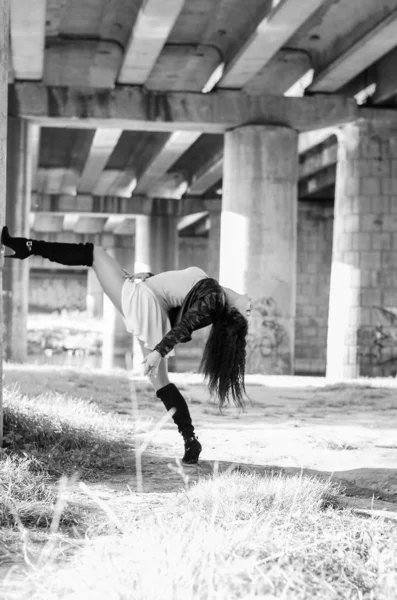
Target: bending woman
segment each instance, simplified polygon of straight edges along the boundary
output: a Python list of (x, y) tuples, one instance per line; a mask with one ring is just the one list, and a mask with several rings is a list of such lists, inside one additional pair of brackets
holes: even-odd
[(126, 276), (124, 271), (104, 249), (91, 243), (80, 244), (56, 243), (11, 236), (6, 226), (2, 229), (1, 243), (14, 251), (10, 258), (25, 259), (32, 255), (38, 255), (60, 264), (72, 266), (82, 265), (92, 267), (105, 293), (124, 318), (127, 330), (138, 338), (144, 357), (144, 371), (167, 410), (175, 408), (173, 419), (184, 441), (185, 452), (182, 461), (186, 464), (197, 464), (202, 448), (194, 430), (187, 403), (178, 389), (168, 378), (168, 358), (174, 355), (174, 348), (177, 343), (184, 343), (190, 340), (192, 332), (212, 324), (199, 369), (205, 374), (211, 394), (217, 396), (220, 408), (232, 397), (237, 406), (243, 407), (246, 338), (251, 304), (250, 298), (223, 287), (214, 279), (210, 278), (200, 269), (196, 267), (154, 275), (148, 273)]

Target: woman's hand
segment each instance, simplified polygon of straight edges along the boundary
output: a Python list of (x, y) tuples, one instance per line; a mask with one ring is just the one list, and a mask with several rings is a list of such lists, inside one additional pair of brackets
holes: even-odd
[(161, 355), (158, 351), (154, 350), (147, 355), (143, 361), (144, 366), (144, 375), (150, 377), (157, 374), (161, 359)]
[(134, 274), (132, 274), (128, 273), (125, 269), (122, 270), (126, 273), (125, 278), (126, 279), (130, 279), (128, 280), (134, 281), (138, 279), (142, 281), (144, 281), (152, 275), (151, 273), (147, 272), (142, 272)]

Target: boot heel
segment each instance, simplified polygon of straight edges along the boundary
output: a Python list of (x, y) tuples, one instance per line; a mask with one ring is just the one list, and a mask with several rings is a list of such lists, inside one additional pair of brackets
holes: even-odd
[(199, 457), (202, 450), (202, 447), (196, 436), (192, 436), (184, 439), (185, 451), (184, 455), (182, 459), (182, 463), (186, 465), (194, 465), (198, 463)]

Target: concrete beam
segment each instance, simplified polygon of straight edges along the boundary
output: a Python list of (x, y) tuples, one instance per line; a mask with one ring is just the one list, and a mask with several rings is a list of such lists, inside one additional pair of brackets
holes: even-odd
[(79, 219), (80, 218), (78, 214), (70, 213), (72, 214), (65, 214), (63, 218), (63, 231), (74, 231), (74, 230)]
[(46, 168), (40, 167), (37, 171), (35, 191), (47, 194), (67, 194), (72, 195), (76, 194), (77, 187), (79, 179), (79, 174), (74, 169), (60, 168)]
[(88, 157), (77, 188), (78, 193), (91, 193), (95, 188), (102, 172), (106, 165), (122, 133), (122, 129), (98, 129), (94, 136)]
[(113, 233), (115, 228), (119, 225), (124, 221), (126, 217), (123, 215), (110, 215), (112, 216), (108, 216), (105, 224), (103, 230), (106, 233)]
[(396, 68), (397, 60), (397, 47), (375, 64), (375, 79), (376, 87), (375, 92), (371, 99), (374, 104), (379, 104), (384, 103), (397, 94), (397, 72)]
[(316, 149), (300, 157), (299, 172), (299, 179), (308, 177), (320, 171), (337, 163), (338, 143), (334, 143), (331, 145), (323, 145)]
[(79, 216), (78, 220), (75, 225), (74, 231), (75, 233), (90, 234), (98, 234), (103, 232), (103, 229), (106, 222), (106, 217), (101, 218), (97, 217)]
[(397, 11), (394, 11), (375, 26), (365, 35), (355, 42), (343, 53), (330, 62), (321, 72), (315, 74), (312, 84), (309, 86), (308, 91), (315, 92), (334, 92), (338, 90), (357, 75), (394, 48), (396, 44)]
[(74, 39), (65, 40), (61, 39), (52, 40), (45, 49), (43, 81), (48, 85), (63, 86), (75, 86), (101, 88), (113, 88), (122, 56), (122, 50), (119, 44), (112, 41), (84, 40)]
[(200, 136), (202, 132), (196, 131), (174, 131), (170, 136), (160, 151), (139, 179), (135, 192), (138, 194), (149, 194), (158, 195), (152, 191), (156, 188), (156, 183), (163, 177), (172, 166), (189, 148)]
[(188, 190), (189, 194), (196, 195), (201, 195), (213, 187), (216, 183), (222, 179), (223, 173), (223, 149), (217, 153), (200, 169), (197, 172), (194, 176), (191, 184)]
[(136, 225), (136, 221), (135, 218), (131, 219), (132, 218), (126, 219), (124, 219), (121, 223), (117, 225), (113, 231), (113, 234), (116, 235), (135, 236)]
[(299, 182), (298, 191), (299, 198), (309, 198), (313, 196), (319, 196), (319, 194), (328, 188), (330, 188), (335, 185), (336, 177), (336, 165), (332, 165), (313, 176)]
[(174, 172), (168, 172), (154, 182), (150, 187), (146, 195), (153, 198), (181, 199), (187, 190), (188, 184), (185, 177), (182, 173)]
[(180, 219), (177, 226), (178, 232), (182, 232), (186, 229), (189, 228), (199, 221), (208, 214), (206, 210), (202, 212), (190, 215), (188, 215)]
[(37, 233), (41, 233), (60, 232), (63, 230), (63, 216), (58, 214), (47, 214), (35, 214), (34, 224), (32, 226)]
[(145, 83), (146, 88), (152, 90), (158, 90), (159, 92), (170, 91), (180, 91), (201, 92), (214, 71), (221, 61), (221, 56), (219, 50), (214, 46), (206, 44), (199, 45), (193, 44), (167, 44), (162, 50), (150, 74)]
[(107, 233), (112, 233), (115, 235), (135, 235), (135, 218), (129, 218), (122, 215), (113, 215), (108, 217), (104, 226), (103, 231)]
[(308, 131), (299, 135), (298, 140), (298, 150), (299, 154), (304, 153), (318, 145), (324, 142), (333, 135), (335, 134), (335, 128), (326, 128), (322, 129), (319, 129), (315, 131)]
[(149, 0), (145, 0), (139, 12), (132, 31), (118, 79), (120, 84), (144, 84), (153, 68), (170, 33), (184, 5), (185, 0)]
[(261, 21), (255, 31), (242, 47), (237, 54), (227, 66), (218, 87), (225, 88), (243, 88), (258, 72), (261, 68), (269, 62), (301, 25), (315, 13), (325, 0), (306, 0), (298, 3), (294, 0), (284, 0), (277, 3), (275, 8)]
[(397, 72), (396, 68), (397, 60), (397, 47), (377, 61), (342, 88), (345, 95), (354, 96), (372, 84), (376, 84), (375, 92), (370, 97), (371, 104), (379, 104), (386, 103), (397, 94)]
[(336, 95), (323, 95), (299, 98), (264, 95), (249, 96), (236, 91), (219, 91), (207, 94), (169, 92), (159, 95), (140, 88), (129, 86), (108, 90), (47, 87), (39, 83), (17, 83), (13, 85), (12, 106), (18, 115), (45, 126), (84, 128), (113, 127), (138, 131), (198, 131), (212, 133), (223, 133), (229, 129), (250, 123), (288, 126), (300, 132), (314, 130), (362, 118), (395, 119), (395, 111), (357, 106), (356, 100)]
[(194, 234), (198, 236), (208, 234), (208, 233), (210, 229), (210, 217), (208, 216), (204, 218), (199, 222), (198, 222), (194, 228)]
[(310, 57), (307, 52), (299, 50), (287, 48), (283, 48), (251, 78), (243, 88), (244, 92), (251, 95), (266, 93), (279, 96), (286, 92), (302, 77), (310, 70), (312, 66)]
[(10, 29), (13, 71), (15, 79), (30, 80), (41, 80), (43, 77), (46, 11), (47, 0), (12, 0), (10, 4)]
[(32, 212), (36, 214), (63, 215), (74, 213), (90, 217), (110, 217), (116, 215), (123, 215), (131, 217), (142, 215), (153, 216), (160, 215), (183, 216), (209, 210), (210, 207), (220, 209), (222, 200), (207, 200), (191, 197), (183, 198), (179, 200), (156, 198), (148, 198), (144, 196), (134, 196), (130, 198), (110, 197), (103, 197), (87, 195), (78, 195), (74, 196), (34, 194), (32, 200)]
[(113, 195), (129, 199), (136, 186), (136, 172), (132, 169), (127, 169), (123, 170), (115, 169), (104, 169), (102, 172), (94, 188), (93, 193), (94, 195), (103, 196), (107, 195), (111, 196)]

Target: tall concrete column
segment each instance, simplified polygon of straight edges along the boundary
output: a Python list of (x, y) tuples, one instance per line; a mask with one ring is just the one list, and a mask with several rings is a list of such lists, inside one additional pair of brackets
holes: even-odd
[(135, 252), (135, 272), (147, 271), (157, 273), (178, 268), (178, 254), (177, 250), (178, 246), (177, 218), (169, 215), (160, 215), (158, 216), (137, 216), (136, 221)]
[(103, 311), (104, 293), (102, 288), (97, 278), (93, 269), (88, 269), (87, 274), (87, 290), (86, 303), (88, 316), (91, 318), (101, 318), (103, 315)]
[[(177, 218), (171, 215), (157, 215), (153, 216), (139, 216), (136, 218), (135, 241), (135, 263), (134, 272), (151, 272), (155, 274), (169, 270), (173, 270), (178, 268), (178, 241)], [(139, 345), (134, 337), (133, 358), (133, 368), (134, 372), (142, 372), (142, 353)], [(169, 370), (173, 372), (176, 368), (176, 360), (173, 358), (169, 360)]]
[[(31, 136), (31, 127), (27, 122), (17, 118), (8, 118), (7, 158), (7, 187), (6, 222), (13, 235), (27, 237), (29, 236), (29, 216), (31, 201), (31, 154), (30, 150)], [(12, 260), (6, 259), (4, 266), (4, 329), (5, 359), (17, 362), (24, 362), (27, 357), (27, 328), (29, 285), (29, 261)]]
[(220, 283), (240, 293), (247, 293), (254, 299), (254, 308), (251, 320), (247, 351), (247, 372), (274, 374), (293, 374), (296, 283), (297, 197), (298, 160), (297, 133), (287, 127), (254, 125), (245, 126), (225, 134), (223, 194), (221, 226)]
[[(130, 333), (126, 331), (124, 321), (121, 315), (106, 295), (103, 296), (103, 335), (102, 368), (111, 368), (115, 366), (125, 367), (125, 354), (132, 351), (132, 338)], [(107, 252), (114, 257), (120, 266), (130, 272), (133, 272), (134, 264), (134, 237), (128, 240), (127, 236), (114, 236), (114, 247), (106, 248)], [(124, 244), (122, 246), (122, 240), (124, 240)]]
[(208, 263), (207, 274), (211, 277), (217, 280), (219, 279), (220, 251), (221, 214), (220, 206), (214, 209), (209, 208), (210, 225), (208, 243)]
[(361, 119), (340, 128), (336, 184), (334, 224), (327, 348), (327, 376), (333, 379), (353, 378), (364, 375), (374, 376), (395, 374), (397, 370), (397, 355), (395, 342), (397, 303), (397, 124), (393, 121)]

